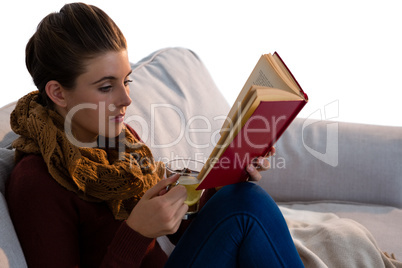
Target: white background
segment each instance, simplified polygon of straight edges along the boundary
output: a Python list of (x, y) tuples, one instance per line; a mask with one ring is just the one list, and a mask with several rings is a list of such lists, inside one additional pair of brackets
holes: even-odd
[[(108, 13), (121, 29), (128, 40), (130, 62), (135, 62), (160, 48), (175, 46), (190, 48), (200, 56), (218, 86), (231, 105), (261, 54), (278, 51), (310, 99), (300, 116), (372, 124), (402, 126), (402, 87), (400, 82), (402, 67), (402, 1), (284, 1), (244, 0), (240, 1), (206, 0), (201, 1), (179, 0), (93, 0), (85, 2), (98, 6)], [(1, 35), (0, 50), (1, 106), (17, 99), (35, 88), (25, 67), (24, 58), (25, 46), (40, 20), (49, 13), (59, 11), (66, 1), (38, 1), (4, 1), (0, 8), (0, 23)]]

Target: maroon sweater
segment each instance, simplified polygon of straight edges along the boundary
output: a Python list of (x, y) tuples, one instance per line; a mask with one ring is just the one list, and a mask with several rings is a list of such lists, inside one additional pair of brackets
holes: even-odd
[(40, 267), (141, 267), (162, 267), (168, 258), (155, 239), (146, 238), (133, 230), (123, 221), (115, 220), (111, 212), (105, 203), (88, 202), (81, 199), (74, 193), (65, 189), (54, 180), (48, 172), (46, 164), (41, 156), (33, 155), (27, 155), (16, 166), (13, 171), (7, 189), (7, 200), (11, 217), (28, 264), (29, 268)]

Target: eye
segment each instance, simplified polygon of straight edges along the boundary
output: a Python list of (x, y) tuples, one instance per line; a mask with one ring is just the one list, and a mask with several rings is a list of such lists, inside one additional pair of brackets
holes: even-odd
[(99, 90), (100, 91), (103, 93), (105, 93), (109, 92), (112, 88), (112, 86), (110, 85), (108, 86), (100, 87)]
[(125, 87), (126, 86), (130, 83), (134, 81), (132, 80), (125, 80), (124, 83)]

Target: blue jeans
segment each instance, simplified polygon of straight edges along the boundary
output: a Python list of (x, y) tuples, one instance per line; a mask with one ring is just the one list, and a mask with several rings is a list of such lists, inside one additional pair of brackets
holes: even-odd
[(169, 259), (165, 267), (217, 267), (221, 268), (230, 267), (288, 267), (295, 268), (304, 266), (297, 252), (282, 214), (274, 201), (260, 186), (247, 182), (226, 186), (218, 191), (205, 205), (183, 235)]

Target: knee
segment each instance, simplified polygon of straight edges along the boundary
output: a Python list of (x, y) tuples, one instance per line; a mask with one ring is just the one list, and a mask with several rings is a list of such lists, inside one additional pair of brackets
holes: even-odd
[(265, 200), (266, 199), (272, 200), (272, 199), (267, 192), (258, 185), (254, 183), (250, 182), (242, 182), (244, 183), (239, 183), (226, 186), (221, 189), (218, 193), (220, 192), (224, 195), (238, 199), (250, 200), (251, 199), (257, 199), (257, 200), (261, 199)]
[(259, 211), (263, 210), (267, 212), (272, 209), (279, 210), (276, 204), (267, 192), (258, 185), (254, 183), (248, 182), (244, 182), (226, 186), (219, 190), (213, 197), (210, 201), (213, 200), (214, 206), (218, 206), (222, 205), (226, 210), (230, 207), (237, 210), (243, 210), (251, 212), (254, 211)]

